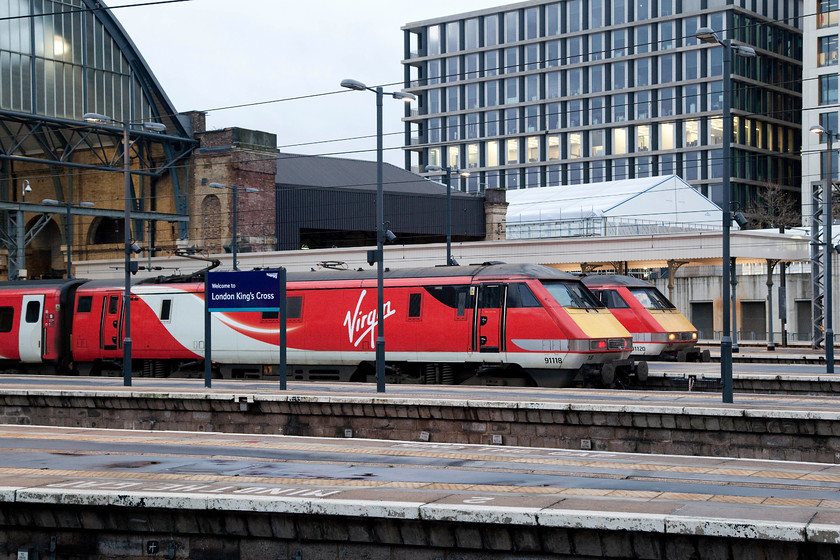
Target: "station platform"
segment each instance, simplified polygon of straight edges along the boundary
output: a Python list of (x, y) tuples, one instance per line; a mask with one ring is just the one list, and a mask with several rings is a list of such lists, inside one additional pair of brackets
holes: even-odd
[(28, 551), (89, 558), (136, 558), (168, 554), (167, 558), (552, 558), (747, 558), (836, 557), (840, 533), (840, 466), (812, 463), (419, 442), (295, 437), (272, 435), (88, 429), (0, 425), (0, 515), (7, 539)]

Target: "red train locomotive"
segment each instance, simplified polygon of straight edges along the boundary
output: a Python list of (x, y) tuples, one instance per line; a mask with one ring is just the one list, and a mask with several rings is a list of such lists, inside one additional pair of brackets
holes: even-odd
[[(616, 365), (629, 356), (632, 345), (630, 334), (576, 277), (545, 266), (488, 264), (483, 265), (385, 271), (384, 312), (388, 382), (567, 386), (580, 374), (610, 379)], [(11, 282), (0, 285), (0, 355), (4, 361), (31, 371), (40, 367), (64, 373), (105, 374), (122, 366), (123, 288), (119, 282), (70, 280), (54, 282)], [(374, 271), (322, 271), (287, 275), (287, 358), (289, 379), (363, 381), (372, 379), (375, 359), (376, 279)], [(132, 287), (132, 357), (139, 376), (198, 375), (203, 370), (204, 334), (204, 284), (201, 276), (138, 280)], [(212, 314), (213, 365), (220, 376), (243, 377), (277, 374), (279, 324), (277, 312), (221, 312)]]
[(633, 277), (620, 275), (590, 275), (582, 277), (582, 281), (598, 296), (600, 300), (633, 335), (633, 356), (650, 358), (674, 359), (678, 361), (695, 360), (710, 362), (710, 351), (697, 349), (697, 330), (683, 314), (652, 284)]

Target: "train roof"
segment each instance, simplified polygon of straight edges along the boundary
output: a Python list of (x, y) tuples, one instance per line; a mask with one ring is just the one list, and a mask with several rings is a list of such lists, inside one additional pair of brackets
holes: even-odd
[(44, 280), (20, 280), (4, 281), (0, 282), (0, 290), (39, 290), (60, 289), (75, 284), (80, 284), (85, 282), (85, 280), (75, 279), (48, 279)]
[(633, 287), (650, 287), (653, 285), (641, 279), (630, 276), (610, 274), (612, 275), (594, 275), (590, 275), (582, 276), (581, 279), (586, 286), (600, 286), (615, 285)]

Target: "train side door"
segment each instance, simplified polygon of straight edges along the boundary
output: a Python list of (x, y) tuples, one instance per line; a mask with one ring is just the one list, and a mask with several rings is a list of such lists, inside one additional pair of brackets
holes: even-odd
[(22, 300), (22, 314), (19, 331), (19, 346), (20, 360), (23, 362), (41, 362), (43, 342), (43, 317), (44, 295), (25, 295)]
[(111, 294), (103, 296), (105, 300), (103, 303), (103, 320), (101, 324), (101, 333), (100, 342), (102, 350), (116, 350), (120, 348), (121, 318), (121, 298), (119, 294)]
[(478, 290), (475, 333), (477, 338), (477, 348), (480, 353), (496, 353), (504, 351), (503, 345), (505, 285), (501, 284), (483, 284), (478, 286)]

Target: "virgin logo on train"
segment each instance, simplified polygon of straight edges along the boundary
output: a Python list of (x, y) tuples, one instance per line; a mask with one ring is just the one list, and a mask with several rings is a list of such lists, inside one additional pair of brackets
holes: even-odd
[[(362, 290), (354, 312), (348, 311), (343, 324), (347, 327), (349, 340), (357, 348), (362, 340), (369, 336), (370, 344), (370, 348), (375, 348), (375, 341), (374, 330), (378, 323), (375, 309), (365, 313), (361, 310), (363, 301), (367, 291)], [(383, 302), (383, 309), (384, 319), (396, 313), (391, 308), (391, 300)]]

